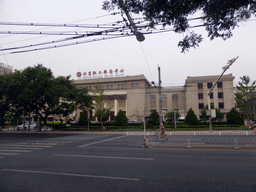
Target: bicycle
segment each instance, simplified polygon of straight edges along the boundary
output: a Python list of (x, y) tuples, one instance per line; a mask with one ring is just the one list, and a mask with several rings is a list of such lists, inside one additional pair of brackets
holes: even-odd
[(160, 133), (157, 131), (153, 133), (156, 135), (153, 135), (153, 140), (158, 141), (158, 140), (162, 140), (166, 141), (170, 139), (169, 138), (167, 134), (166, 133), (164, 134)]

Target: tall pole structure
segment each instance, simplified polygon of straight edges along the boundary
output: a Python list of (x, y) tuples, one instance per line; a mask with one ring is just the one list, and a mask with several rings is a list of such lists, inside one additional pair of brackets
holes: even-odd
[(162, 115), (162, 104), (161, 89), (161, 82), (162, 84), (161, 79), (160, 68), (158, 65), (158, 73), (159, 81), (159, 85), (158, 87), (156, 86), (154, 81), (151, 82), (157, 90), (159, 94), (159, 112), (158, 112), (160, 117), (159, 120), (159, 126), (161, 126), (163, 120)]
[(160, 68), (158, 65), (158, 69), (159, 83), (159, 108), (160, 122), (159, 120), (160, 126), (161, 126), (163, 118), (162, 120), (162, 104), (161, 89), (161, 79)]
[(222, 68), (223, 70), (222, 74), (220, 75), (211, 88), (208, 92), (207, 95), (208, 93), (208, 102), (209, 118), (209, 130), (212, 131), (212, 124), (211, 120), (212, 116), (211, 114), (210, 99), (210, 95), (213, 89), (223, 75), (230, 66), (237, 60), (239, 56), (237, 56), (237, 57), (230, 60), (229, 59), (227, 64), (229, 65), (227, 65)]

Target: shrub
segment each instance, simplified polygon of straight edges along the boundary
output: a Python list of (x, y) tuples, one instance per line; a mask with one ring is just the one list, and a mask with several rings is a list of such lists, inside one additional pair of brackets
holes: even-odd
[(84, 126), (88, 124), (88, 112), (87, 111), (83, 111), (80, 116), (79, 119), (79, 120), (78, 124)]
[(227, 114), (227, 120), (228, 124), (237, 124), (242, 125), (244, 124), (244, 120), (240, 112), (239, 112), (234, 108), (232, 108)]
[(198, 119), (193, 110), (192, 109), (191, 107), (187, 113), (186, 117), (185, 118), (185, 124), (190, 125), (197, 125), (198, 123)]
[(119, 110), (119, 111), (114, 120), (114, 125), (117, 126), (122, 126), (127, 125), (128, 119), (125, 114), (122, 110)]

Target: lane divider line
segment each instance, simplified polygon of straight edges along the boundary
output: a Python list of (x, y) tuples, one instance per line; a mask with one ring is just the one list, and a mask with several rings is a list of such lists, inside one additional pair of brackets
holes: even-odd
[(120, 138), (128, 136), (126, 135), (122, 136), (116, 137), (113, 138), (107, 139), (104, 140), (91, 143), (79, 146), (77, 147), (84, 147), (96, 144), (108, 141), (114, 140)]
[(98, 158), (107, 159), (105, 158), (110, 159), (118, 159), (133, 160), (148, 160), (146, 161), (150, 160), (151, 161), (155, 159), (153, 158), (142, 158), (126, 157), (120, 157), (104, 156), (99, 156), (83, 155), (77, 155), (61, 154), (55, 154), (55, 156), (68, 157), (77, 157), (92, 158)]
[(134, 181), (138, 181), (141, 179), (135, 178), (130, 178), (120, 177), (104, 176), (91, 175), (81, 174), (67, 173), (51, 172), (40, 171), (24, 170), (7, 169), (2, 169), (2, 171), (14, 172), (29, 173), (47, 174), (52, 175), (70, 176), (83, 177), (97, 178), (102, 179), (108, 179), (121, 180)]

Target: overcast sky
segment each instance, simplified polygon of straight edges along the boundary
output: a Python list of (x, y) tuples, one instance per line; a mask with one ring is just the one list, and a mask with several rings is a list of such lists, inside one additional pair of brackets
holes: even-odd
[[(256, 80), (256, 69), (255, 65), (256, 61), (256, 39), (255, 35), (256, 27), (256, 20), (241, 23), (239, 28), (236, 28), (233, 32), (233, 37), (225, 41), (221, 39), (216, 39), (211, 42), (203, 28), (190, 29), (198, 33), (203, 34), (204, 40), (197, 49), (192, 48), (189, 52), (181, 53), (181, 49), (177, 45), (185, 34), (177, 34), (173, 32), (168, 32), (156, 34), (149, 34), (145, 35), (145, 41), (139, 43), (134, 36), (125, 37), (87, 43), (71, 46), (23, 53), (11, 54), (7, 54), (11, 51), (1, 51), (0, 62), (13, 66), (14, 69), (23, 69), (29, 66), (33, 66), (39, 63), (52, 70), (55, 76), (63, 75), (66, 76), (71, 75), (71, 79), (77, 79), (77, 71), (82, 73), (91, 71), (118, 70), (124, 69), (124, 75), (137, 75), (144, 74), (149, 81), (158, 81), (158, 75), (157, 66), (161, 66), (161, 75), (163, 86), (183, 86), (188, 75), (189, 76), (220, 75), (222, 72), (222, 67), (226, 65), (228, 60), (233, 58), (239, 56), (238, 60), (227, 70), (226, 75), (231, 73), (235, 76), (234, 85), (239, 81), (239, 77), (246, 75), (250, 76), (251, 80)], [(120, 14), (115, 15), (103, 16), (110, 13), (101, 9), (103, 0), (35, 0), (0, 0), (0, 22), (52, 23), (66, 24), (70, 23), (77, 24), (109, 24), (123, 19)], [(66, 38), (71, 36), (61, 36), (29, 35), (0, 34), (0, 45), (2, 49), (12, 47), (23, 46), (28, 45)], [(68, 28), (38, 27), (10, 26), (0, 25), (0, 31), (58, 31), (76, 31), (73, 29)], [(84, 31), (89, 29), (81, 29)]]

